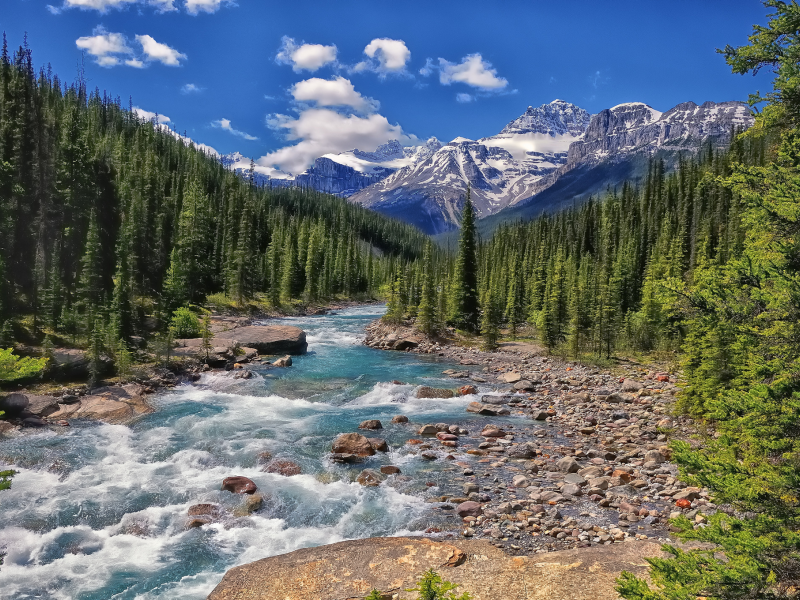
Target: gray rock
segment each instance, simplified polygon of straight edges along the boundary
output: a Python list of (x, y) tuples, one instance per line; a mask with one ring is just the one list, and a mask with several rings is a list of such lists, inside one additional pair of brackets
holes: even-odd
[(575, 459), (570, 457), (564, 457), (557, 462), (557, 467), (561, 472), (568, 473), (575, 473), (581, 468)]
[(291, 326), (279, 325), (281, 326), (252, 326), (242, 327), (216, 334), (213, 340), (232, 340), (243, 346), (256, 349), (261, 354), (288, 354), (293, 355), (306, 353), (307, 348), (306, 333), (299, 328)]

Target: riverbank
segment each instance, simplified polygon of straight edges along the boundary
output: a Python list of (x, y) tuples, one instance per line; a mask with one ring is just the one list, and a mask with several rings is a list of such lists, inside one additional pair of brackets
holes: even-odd
[(433, 452), (436, 459), (452, 460), (461, 467), (462, 492), (427, 498), (437, 510), (454, 512), (453, 526), (439, 535), (484, 538), (515, 555), (619, 542), (630, 539), (668, 539), (669, 519), (683, 513), (702, 528), (708, 515), (716, 510), (706, 490), (689, 487), (679, 479), (668, 444), (671, 439), (689, 439), (693, 431), (692, 420), (672, 415), (678, 380), (676, 374), (626, 366), (613, 374), (598, 368), (547, 356), (544, 350), (530, 344), (508, 343), (492, 353), (458, 345), (445, 338), (428, 339), (408, 325), (394, 326), (377, 321), (369, 324), (364, 344), (378, 349), (435, 355), (464, 367), (444, 372), (458, 388), (467, 385), (489, 386), (496, 391), (480, 395), (465, 410), (486, 416), (481, 430), (455, 436), (445, 423), (432, 423), (417, 429), (419, 439), (408, 442), (423, 452)]

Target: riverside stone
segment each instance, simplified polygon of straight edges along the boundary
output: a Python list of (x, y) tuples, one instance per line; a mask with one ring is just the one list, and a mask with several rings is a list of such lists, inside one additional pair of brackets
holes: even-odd
[(443, 399), (452, 398), (456, 395), (452, 390), (448, 389), (434, 388), (426, 386), (421, 386), (417, 391), (416, 397), (422, 399)]
[(221, 488), (224, 491), (229, 491), (236, 494), (253, 494), (256, 492), (257, 488), (256, 484), (248, 478), (243, 476), (232, 476), (224, 479)]
[(293, 355), (302, 354), (307, 351), (306, 333), (299, 328), (291, 326), (278, 325), (276, 326), (246, 326), (215, 334), (214, 340), (232, 340), (243, 346), (256, 349), (260, 354), (288, 354)]
[(357, 456), (372, 456), (376, 452), (369, 440), (364, 436), (357, 433), (346, 433), (338, 436), (334, 441), (332, 447), (333, 454), (349, 454)]

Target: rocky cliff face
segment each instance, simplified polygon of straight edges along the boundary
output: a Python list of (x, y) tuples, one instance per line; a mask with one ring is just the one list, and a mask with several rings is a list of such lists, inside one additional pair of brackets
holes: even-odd
[(588, 162), (600, 162), (604, 160), (618, 161), (635, 152), (652, 153), (659, 149), (692, 150), (709, 141), (718, 147), (730, 143), (732, 130), (749, 128), (755, 120), (746, 104), (740, 102), (706, 103), (699, 106), (693, 102), (684, 102), (663, 114), (642, 103), (628, 103), (604, 110), (593, 116), (582, 139), (578, 140), (570, 146), (567, 161), (568, 168)]

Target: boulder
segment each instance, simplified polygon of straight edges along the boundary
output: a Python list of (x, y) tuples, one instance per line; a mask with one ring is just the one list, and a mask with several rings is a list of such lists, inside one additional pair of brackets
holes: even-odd
[(292, 359), (290, 355), (286, 355), (278, 359), (272, 363), (273, 366), (280, 367), (288, 367), (292, 366)]
[(408, 339), (396, 340), (392, 345), (393, 350), (401, 351), (405, 351), (410, 350), (415, 348), (419, 345), (416, 341)]
[(387, 443), (385, 439), (379, 438), (367, 438), (369, 442), (375, 451), (380, 452), (388, 452), (389, 448)]
[(507, 404), (515, 396), (502, 396), (486, 395), (481, 396), (481, 402), (485, 404), (500, 405)]
[(71, 404), (58, 404), (58, 411), (48, 416), (55, 420), (66, 419), (91, 419), (111, 423), (125, 423), (138, 416), (153, 412), (153, 410), (144, 399), (144, 388), (137, 384), (129, 384), (121, 387), (117, 386), (94, 389), (89, 395), (80, 397), (78, 402)]
[(257, 488), (256, 484), (248, 478), (241, 476), (233, 476), (224, 478), (221, 489), (225, 491), (229, 491), (236, 494), (253, 494), (256, 492)]
[(418, 431), (418, 435), (435, 435), (438, 433), (438, 429), (436, 425), (430, 424), (426, 424), (421, 427)]
[(217, 504), (205, 503), (190, 506), (188, 510), (188, 516), (205, 516), (213, 518), (218, 518), (222, 511), (221, 506)]
[(535, 389), (535, 384), (528, 380), (521, 380), (513, 385), (515, 390), (522, 391), (531, 391)]
[(375, 450), (368, 439), (364, 436), (357, 433), (346, 433), (338, 436), (333, 442), (332, 451), (335, 454), (351, 454), (357, 456), (371, 456), (375, 454)]
[(434, 388), (426, 386), (422, 386), (417, 390), (416, 397), (419, 398), (437, 398), (441, 399), (452, 398), (455, 396), (454, 390)]
[(388, 475), (395, 474), (399, 474), (402, 472), (398, 467), (390, 465), (385, 465), (380, 467), (380, 473)]
[(556, 465), (559, 471), (566, 473), (576, 473), (580, 469), (579, 465), (575, 459), (570, 457), (564, 457), (557, 462)]
[(469, 395), (473, 395), (479, 393), (476, 387), (472, 385), (466, 385), (458, 388), (458, 394), (462, 396)]
[(369, 469), (364, 469), (357, 477), (357, 482), (363, 486), (370, 487), (375, 487), (379, 486), (381, 482), (381, 478), (379, 474), (373, 470)]
[(255, 349), (261, 354), (288, 354), (293, 355), (302, 354), (307, 351), (306, 333), (299, 328), (291, 326), (280, 325), (278, 326), (248, 326), (222, 332), (215, 335), (214, 340), (233, 340), (242, 346)]
[(206, 517), (194, 517), (196, 518), (189, 519), (186, 524), (186, 529), (198, 528), (211, 523), (212, 520)]
[(381, 421), (376, 419), (362, 421), (358, 427), (359, 429), (378, 430), (383, 428)]
[(660, 451), (656, 450), (650, 450), (645, 453), (644, 460), (646, 462), (654, 462), (659, 464), (664, 462), (664, 455)]
[(625, 379), (622, 383), (622, 391), (630, 393), (635, 392), (641, 390), (644, 386), (640, 383), (629, 379)]
[(334, 462), (351, 464), (354, 463), (362, 462), (363, 458), (359, 455), (347, 453), (332, 453), (331, 458)]
[(293, 461), (280, 459), (277, 459), (270, 462), (262, 468), (262, 471), (270, 473), (274, 473), (289, 477), (290, 476), (301, 474), (301, 467)]
[[(48, 376), (60, 381), (70, 381), (86, 379), (90, 373), (90, 360), (86, 351), (75, 349), (54, 349), (52, 353), (52, 358), (48, 365), (47, 370)], [(100, 357), (99, 363), (101, 376), (107, 375), (113, 371), (113, 361), (108, 357), (104, 355)]]
[(38, 417), (33, 416), (22, 419), (22, 423), (23, 427), (31, 427), (36, 428), (45, 427), (48, 423)]
[(0, 410), (6, 412), (8, 416), (13, 417), (18, 415), (28, 409), (29, 403), (28, 397), (24, 394), (18, 393), (13, 393), (0, 400)]
[(521, 374), (518, 372), (508, 372), (502, 374), (498, 376), (498, 380), (507, 383), (511, 384), (519, 382), (521, 379)]
[(535, 444), (528, 442), (514, 445), (509, 448), (507, 455), (511, 458), (519, 458), (521, 459), (532, 458), (536, 456), (536, 448)]
[(32, 413), (41, 417), (47, 417), (59, 411), (59, 399), (49, 396), (30, 395), (27, 394), (28, 404), (27, 410)]
[(472, 501), (467, 501), (460, 504), (456, 507), (456, 514), (460, 517), (466, 517), (468, 516), (477, 517), (483, 514), (482, 506), (480, 503)]
[(392, 423), (398, 424), (403, 423), (408, 423), (408, 417), (407, 417), (403, 415), (397, 415), (392, 418)]
[(264, 497), (260, 494), (256, 493), (251, 495), (245, 496), (243, 503), (235, 509), (234, 516), (247, 516), (261, 509), (263, 505)]
[(488, 425), (481, 431), (480, 435), (484, 437), (505, 437), (506, 433), (505, 431), (494, 425)]

